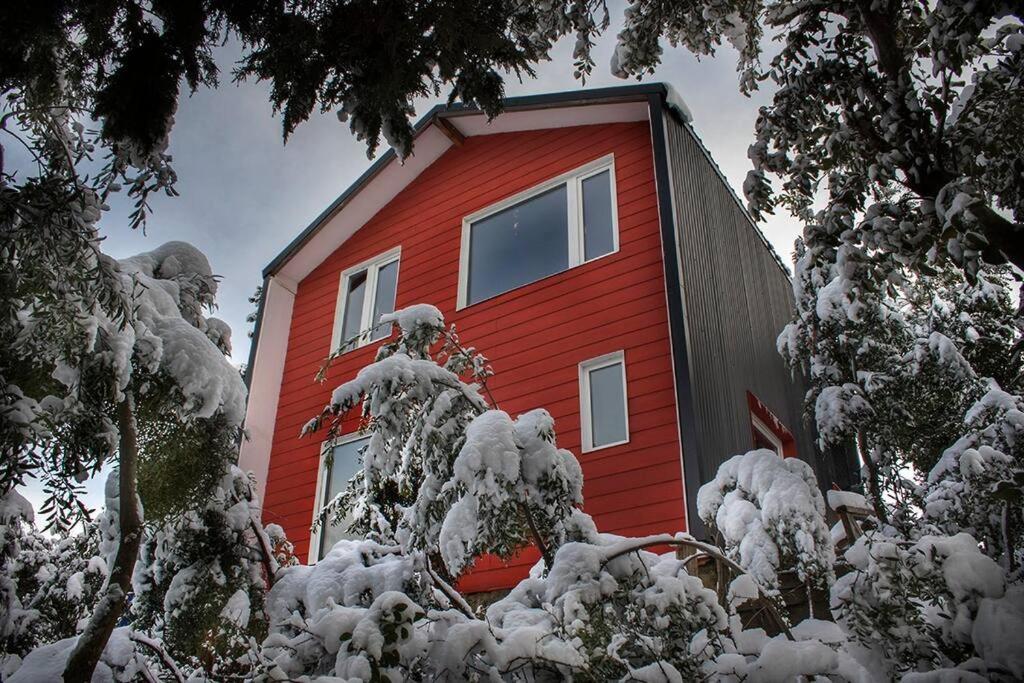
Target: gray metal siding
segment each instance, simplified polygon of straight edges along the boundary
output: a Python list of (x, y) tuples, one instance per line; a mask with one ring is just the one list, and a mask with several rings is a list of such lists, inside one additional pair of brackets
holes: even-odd
[[(798, 456), (812, 464), (823, 487), (829, 487), (834, 481), (847, 486), (849, 470), (842, 455), (823, 457), (816, 447), (813, 429), (803, 418), (804, 378), (793, 377), (776, 350), (776, 339), (793, 314), (791, 279), (737, 200), (698, 139), (688, 126), (667, 115), (665, 121), (680, 264), (689, 373), (693, 396), (692, 416), (695, 422), (696, 444), (683, 443), (684, 450), (696, 447), (696, 457), (688, 453), (685, 462), (698, 464), (700, 482), (708, 482), (725, 459), (752, 448), (751, 424), (746, 392), (751, 391), (788, 427), (795, 437)], [(697, 492), (689, 490), (688, 497), (694, 498)]]

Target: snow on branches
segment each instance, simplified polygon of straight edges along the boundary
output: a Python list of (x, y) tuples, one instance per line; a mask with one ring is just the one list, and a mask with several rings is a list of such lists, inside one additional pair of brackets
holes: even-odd
[(855, 647), (849, 649), (875, 679), (891, 679), (909, 672), (953, 670), (966, 680), (1018, 680), (1024, 672), (1024, 657), (1008, 635), (1024, 625), (1024, 593), (1019, 585), (1008, 586), (1006, 574), (998, 564), (981, 552), (975, 539), (963, 533), (952, 536), (925, 536), (910, 542), (890, 533), (872, 532), (860, 538), (844, 555), (854, 570), (839, 578), (832, 589), (832, 611)]
[(993, 384), (964, 417), (967, 433), (946, 450), (929, 474), (923, 488), (925, 519), (940, 529), (962, 528), (984, 543), (989, 555), (1000, 559), (1008, 570), (1020, 569), (1024, 563), (1024, 521), (1021, 504), (1024, 497), (1024, 399), (1010, 394)]
[(763, 586), (777, 595), (779, 590), (778, 572), (785, 568), (793, 568), (802, 582), (814, 588), (827, 588), (833, 580), (834, 553), (825, 519), (825, 505), (813, 471), (807, 463), (796, 458), (781, 458), (774, 452), (762, 449), (735, 456), (722, 464), (713, 480), (701, 487), (697, 495), (697, 507), (702, 520), (720, 536), (727, 554)]

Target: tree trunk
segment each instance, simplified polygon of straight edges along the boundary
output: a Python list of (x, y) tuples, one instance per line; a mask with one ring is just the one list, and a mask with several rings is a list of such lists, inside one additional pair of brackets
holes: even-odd
[(68, 660), (63, 676), (65, 683), (86, 683), (92, 679), (93, 673), (112, 632), (124, 611), (142, 538), (142, 517), (137, 498), (137, 472), (138, 448), (133, 399), (130, 392), (118, 406), (119, 448), (119, 543), (115, 559), (104, 592)]
[(880, 475), (877, 465), (873, 460), (869, 451), (866, 438), (862, 430), (858, 430), (856, 437), (858, 450), (861, 454), (865, 466), (868, 471), (867, 492), (873, 508), (880, 522), (887, 523), (888, 517), (883, 503), (880, 480)]
[(528, 505), (524, 503), (520, 503), (520, 508), (527, 522), (534, 543), (540, 552), (545, 564), (545, 569), (550, 570), (553, 565), (553, 558), (544, 540), (540, 534)]

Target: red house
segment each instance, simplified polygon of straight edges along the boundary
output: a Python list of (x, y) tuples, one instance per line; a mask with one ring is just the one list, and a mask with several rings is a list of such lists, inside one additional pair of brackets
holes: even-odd
[[(342, 487), (357, 465), (358, 435), (335, 445), (332, 472), (324, 468), (325, 443), (299, 436), (301, 426), (325, 405), (333, 388), (373, 360), (375, 343), (349, 349), (334, 365), (324, 385), (313, 377), (337, 343), (369, 327), (381, 313), (419, 302), (437, 305), (466, 341), (488, 356), (496, 373), (489, 385), (498, 404), (512, 416), (542, 406), (555, 418), (559, 445), (574, 451), (584, 470), (584, 506), (602, 531), (631, 535), (702, 530), (694, 512), (696, 492), (726, 458), (758, 446), (811, 461), (822, 483), (849, 483), (849, 462), (818, 453), (812, 431), (802, 422), (800, 378), (792, 378), (775, 350), (775, 338), (792, 314), (790, 275), (735, 197), (666, 85), (650, 84), (507, 99), (504, 113), (492, 120), (468, 106), (436, 107), (417, 123), (414, 155), (401, 164), (392, 151), (382, 156), (267, 267), (249, 369), (248, 439), (239, 459), (261, 481), (264, 522), (281, 524), (301, 556), (313, 563), (338, 531), (310, 534), (319, 506)], [(509, 587), (524, 575), (531, 556), (505, 565), (487, 561), (462, 582), (468, 591)]]

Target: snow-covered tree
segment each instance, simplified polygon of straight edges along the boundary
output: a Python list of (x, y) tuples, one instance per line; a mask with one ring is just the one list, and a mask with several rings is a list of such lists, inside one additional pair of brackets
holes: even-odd
[(0, 675), (19, 662), (11, 660), (31, 642), (25, 635), (32, 617), (31, 613), (25, 610), (19, 591), (17, 576), (21, 568), (20, 559), (22, 553), (32, 540), (26, 532), (26, 525), (33, 523), (34, 513), (31, 504), (16, 491), (11, 490), (0, 498), (0, 647)]
[(998, 564), (979, 550), (976, 540), (966, 533), (949, 536), (922, 536), (918, 541), (907, 541), (897, 534), (873, 532), (859, 539), (845, 554), (853, 570), (838, 579), (832, 590), (832, 610), (854, 645), (848, 649), (876, 679), (892, 679), (908, 672), (939, 672), (950, 668), (946, 675), (972, 680), (1015, 680), (1024, 675), (1024, 659), (1010, 634), (1024, 620), (1024, 588), (1008, 583), (1006, 573)]
[[(5, 350), (6, 367), (17, 373), (22, 414), (16, 416), (32, 433), (31, 439), (13, 440), (11, 450), (28, 456), (5, 483), (9, 486), (25, 471), (39, 476), (54, 493), (44, 512), (52, 512), (59, 529), (67, 494), (74, 501), (75, 487), (58, 488), (64, 481), (84, 478), (111, 458), (117, 461), (113, 486), (119, 506), (106, 512), (109, 553), (102, 553), (110, 574), (69, 660), (69, 671), (80, 677), (91, 671), (123, 610), (144, 531), (142, 505), (151, 503), (158, 520), (171, 509), (180, 509), (205, 497), (220, 481), (216, 475), (234, 455), (244, 408), (245, 390), (237, 371), (226, 360), (231, 335), (224, 322), (203, 316), (203, 307), (212, 306), (217, 283), (204, 256), (192, 246), (174, 242), (119, 262), (96, 252), (95, 264), (112, 279), (104, 284), (123, 312), (120, 318), (111, 319), (102, 303), (79, 296), (72, 283), (50, 282), (51, 287), (64, 290), (61, 299), (53, 299), (53, 290), (27, 287), (7, 303), (18, 308), (4, 329), (13, 341)], [(17, 260), (25, 256), (12, 244), (11, 256)]]
[(919, 485), (939, 460), (943, 452), (969, 431), (964, 415), (987, 390), (988, 382), (1002, 383), (1011, 391), (1019, 391), (1021, 377), (1020, 332), (1013, 323), (1014, 311), (1006, 276), (1000, 272), (979, 271), (973, 283), (949, 268), (932, 276), (918, 276), (903, 284), (890, 283), (872, 291), (867, 282), (879, 282), (886, 268), (877, 269), (878, 258), (844, 246), (837, 266), (817, 267), (806, 249), (799, 253), (795, 283), (799, 316), (779, 336), (779, 350), (795, 370), (806, 371), (810, 381), (807, 405), (823, 443), (856, 442), (865, 465), (868, 494), (880, 519), (891, 517), (883, 500), (888, 496), (899, 502), (892, 521), (913, 527), (914, 521), (907, 511), (921, 508)]
[(554, 422), (545, 410), (535, 410), (515, 418), (489, 405), (484, 395), (491, 371), (482, 355), (462, 346), (453, 328), (447, 330), (440, 312), (430, 305), (416, 305), (382, 317), (382, 325), (398, 325), (400, 332), (395, 341), (381, 345), (375, 362), (362, 369), (354, 379), (336, 388), (322, 415), (308, 423), (304, 433), (329, 424), (329, 435), (338, 435), (349, 412), (360, 410), (362, 430), (370, 437), (361, 454), (362, 465), (346, 491), (324, 508), (340, 520), (348, 512), (354, 519), (351, 530), (367, 534), (382, 543), (399, 545), (407, 552), (424, 553), (444, 576), (457, 577), (484, 551), (508, 557), (531, 541), (550, 564), (553, 549), (565, 539), (573, 507), (581, 502), (582, 474), (573, 454), (555, 447)]
[(1001, 561), (1004, 567), (1019, 579), (1024, 562), (1024, 399), (1006, 392), (994, 384), (965, 415), (967, 432), (943, 453), (941, 459), (928, 474), (924, 487), (924, 519), (948, 533), (958, 528), (968, 533), (982, 543), (988, 555)]
[(247, 658), (251, 639), (262, 639), (266, 633), (264, 600), (267, 586), (279, 572), (278, 558), (273, 556), (266, 533), (259, 527), (260, 511), (249, 476), (230, 464), (205, 502), (186, 509), (147, 531), (133, 579), (134, 598), (131, 608), (131, 626), (157, 637), (179, 668), (216, 679), (245, 675), (253, 663)]
[(74, 637), (86, 622), (107, 577), (108, 570), (105, 561), (98, 554), (100, 532), (97, 525), (91, 523), (79, 533), (66, 537), (51, 538), (30, 527), (24, 529), (18, 552), (6, 573), (16, 588), (23, 622), (10, 633), (4, 647), (13, 667), (15, 657), (19, 658), (39, 645)]
[(825, 504), (812, 469), (806, 462), (795, 458), (779, 458), (775, 452), (761, 449), (735, 456), (720, 466), (714, 479), (698, 491), (697, 506), (702, 519), (719, 538), (727, 554), (774, 596), (778, 596), (780, 590), (779, 571), (794, 570), (799, 578), (808, 588), (827, 589), (833, 581), (834, 552), (825, 520)]

